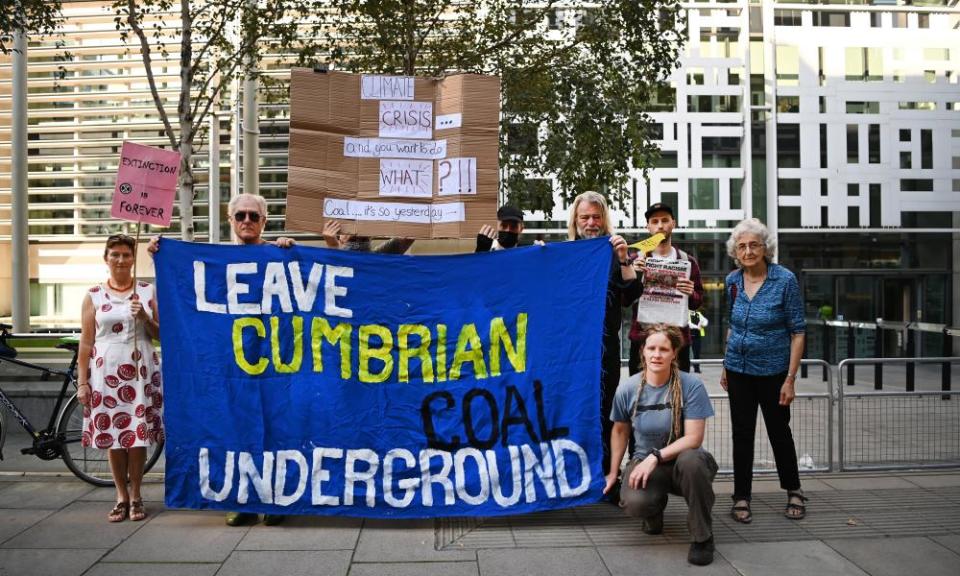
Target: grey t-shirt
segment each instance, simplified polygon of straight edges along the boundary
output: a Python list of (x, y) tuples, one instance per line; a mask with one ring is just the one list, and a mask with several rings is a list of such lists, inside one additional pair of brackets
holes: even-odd
[[(632, 424), (635, 446), (631, 459), (642, 459), (649, 455), (654, 448), (664, 448), (669, 438), (671, 424), (672, 402), (668, 385), (657, 387), (646, 384), (635, 417), (631, 422), (631, 415), (638, 391), (642, 372), (621, 381), (616, 391), (610, 418), (613, 422), (627, 422)], [(691, 374), (680, 372), (683, 401), (683, 416), (685, 420), (705, 419), (715, 415), (708, 395), (701, 381)]]

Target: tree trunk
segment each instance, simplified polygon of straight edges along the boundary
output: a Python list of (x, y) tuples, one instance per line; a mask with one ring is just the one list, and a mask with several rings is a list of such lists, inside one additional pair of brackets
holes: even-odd
[(191, 242), (194, 238), (193, 206), (194, 194), (194, 176), (192, 168), (192, 153), (194, 136), (192, 111), (190, 93), (193, 84), (192, 63), (192, 22), (191, 5), (189, 0), (181, 0), (181, 15), (180, 94), (178, 105), (178, 116), (180, 125), (179, 146), (181, 158), (179, 198), (180, 202), (181, 236), (183, 240)]
[(186, 241), (193, 241), (194, 237), (193, 207), (194, 193), (194, 176), (192, 166), (192, 142), (181, 142), (179, 149), (181, 156), (179, 178), (179, 199), (181, 230), (181, 238)]

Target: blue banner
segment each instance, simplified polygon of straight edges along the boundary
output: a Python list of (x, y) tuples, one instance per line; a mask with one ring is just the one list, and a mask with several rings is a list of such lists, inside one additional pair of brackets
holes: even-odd
[(166, 503), (167, 507), (234, 510), (280, 514), (316, 514), (403, 518), (515, 514), (595, 502), (602, 492), (599, 379), (606, 286), (612, 258), (608, 239), (559, 243), (480, 254), (418, 257), (371, 254), (309, 247), (215, 246), (163, 239), (155, 259), (163, 359), (166, 441)]

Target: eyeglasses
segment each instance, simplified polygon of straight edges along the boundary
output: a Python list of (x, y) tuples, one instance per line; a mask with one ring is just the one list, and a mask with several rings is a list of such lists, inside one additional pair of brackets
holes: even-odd
[(749, 242), (751, 243), (740, 244), (736, 245), (736, 251), (740, 253), (746, 252), (748, 248), (751, 252), (757, 252), (764, 248), (763, 244), (756, 242)]
[(238, 211), (234, 213), (233, 218), (237, 222), (242, 222), (248, 219), (254, 223), (258, 223), (261, 218), (261, 213), (254, 211)]

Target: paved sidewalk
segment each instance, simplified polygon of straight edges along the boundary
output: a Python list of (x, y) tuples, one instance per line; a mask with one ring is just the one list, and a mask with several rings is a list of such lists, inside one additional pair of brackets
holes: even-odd
[(96, 489), (72, 478), (0, 473), (0, 576), (258, 575), (262, 574), (339, 576), (378, 575), (444, 576), (449, 575), (746, 575), (956, 575), (960, 564), (960, 471), (932, 473), (805, 475), (803, 484), (810, 498), (808, 519), (794, 523), (781, 516), (784, 496), (772, 479), (755, 482), (754, 521), (751, 525), (734, 524), (727, 515), (731, 482), (718, 480), (715, 525), (718, 553), (713, 565), (701, 569), (685, 562), (688, 547), (684, 504), (675, 497), (668, 507), (663, 535), (645, 536), (637, 524), (608, 503), (525, 516), (479, 520), (387, 521), (294, 516), (281, 526), (226, 527), (222, 513), (164, 510), (162, 484), (153, 481), (144, 490), (150, 515), (146, 522), (110, 524), (104, 518), (113, 501), (112, 489)]

